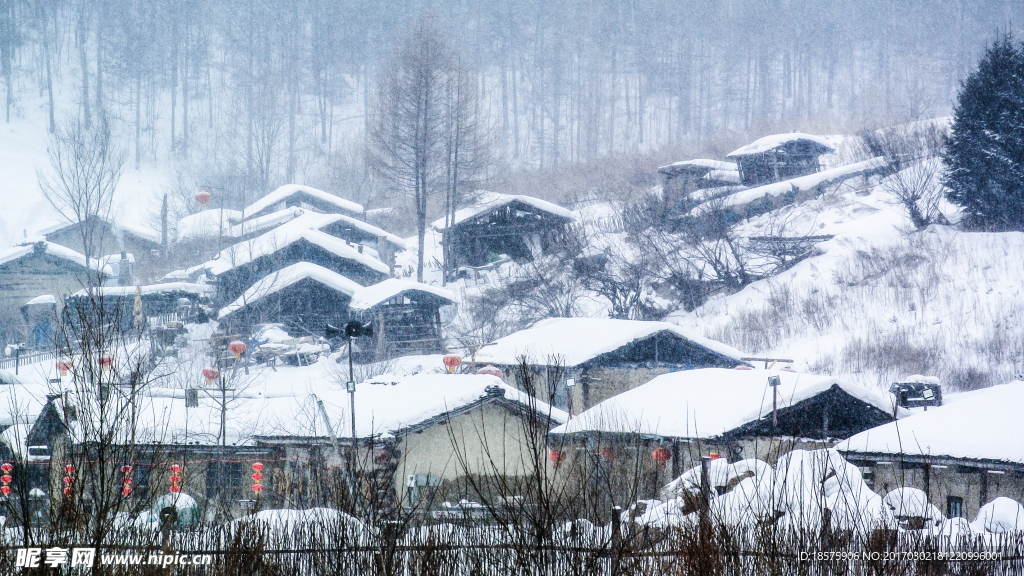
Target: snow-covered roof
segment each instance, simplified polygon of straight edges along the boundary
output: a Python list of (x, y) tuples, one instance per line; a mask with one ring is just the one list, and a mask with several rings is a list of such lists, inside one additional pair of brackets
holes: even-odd
[(588, 432), (632, 434), (681, 438), (714, 438), (770, 415), (773, 404), (773, 394), (768, 382), (768, 375), (777, 376), (782, 380), (778, 390), (778, 407), (782, 409), (795, 405), (837, 386), (848, 394), (884, 412), (892, 414), (893, 408), (890, 400), (869, 389), (848, 383), (833, 377), (763, 369), (743, 370), (708, 368), (669, 373), (657, 377), (647, 383), (602, 401), (551, 432), (561, 434)]
[(274, 205), (296, 194), (305, 194), (320, 201), (331, 204), (347, 213), (356, 214), (362, 213), (363, 207), (359, 204), (321, 190), (307, 186), (293, 184), (289, 184), (280, 187), (255, 202), (246, 208), (242, 214), (243, 219), (248, 219), (269, 207)]
[(236, 300), (219, 311), (217, 318), (221, 319), (246, 306), (260, 300), (265, 297), (306, 279), (310, 279), (351, 297), (362, 286), (355, 282), (335, 272), (309, 262), (298, 262), (272, 273), (258, 281), (248, 289)]
[(738, 171), (737, 163), (708, 159), (694, 159), (679, 162), (659, 167), (658, 172), (665, 174), (675, 174), (685, 172), (693, 172), (699, 174), (703, 174), (715, 170)]
[[(86, 267), (86, 257), (79, 252), (52, 242), (43, 241), (19, 245), (0, 252), (0, 265), (13, 261), (32, 254), (35, 250), (35, 245), (42, 243), (45, 254), (73, 262), (84, 268)], [(95, 258), (89, 258), (89, 269), (96, 271), (108, 276), (113, 274), (111, 268), (103, 264)]]
[[(877, 157), (872, 159), (848, 165), (838, 167), (791, 179), (742, 190), (726, 196), (721, 203), (722, 207), (731, 207), (747, 205), (766, 196), (774, 197), (784, 194), (812, 189), (820, 184), (845, 179), (886, 166), (886, 160), (882, 157)], [(694, 215), (699, 215), (712, 209), (709, 204), (703, 204), (693, 209)]]
[(33, 298), (26, 302), (25, 306), (29, 306), (43, 304), (57, 304), (56, 297), (53, 295), (41, 295)]
[[(173, 292), (181, 292), (194, 294), (199, 296), (210, 295), (215, 292), (215, 287), (209, 285), (181, 282), (173, 282), (140, 286), (142, 295), (148, 295)], [(106, 287), (93, 288), (93, 293), (102, 296), (134, 297), (136, 290), (136, 286), (112, 286)], [(88, 296), (88, 291), (84, 289), (72, 294), (73, 297)]]
[(721, 170), (711, 170), (703, 177), (707, 180), (717, 182), (723, 182), (733, 184), (740, 184), (741, 182), (739, 171), (735, 169), (725, 169)]
[(182, 241), (190, 239), (207, 239), (222, 236), (228, 238), (237, 238), (247, 233), (251, 233), (280, 224), (296, 217), (304, 212), (297, 208), (289, 208), (263, 216), (242, 224), (233, 224), (242, 219), (242, 212), (230, 209), (208, 209), (180, 218), (177, 224), (177, 240)]
[(205, 264), (206, 269), (215, 275), (220, 275), (237, 267), (245, 265), (261, 257), (268, 256), (300, 240), (305, 240), (337, 256), (357, 262), (373, 270), (386, 274), (390, 273), (390, 268), (381, 261), (366, 254), (360, 253), (358, 249), (340, 239), (315, 229), (308, 228), (289, 222), (251, 240), (238, 243), (221, 251), (218, 257)]
[[(115, 218), (100, 218), (105, 222), (111, 226), (112, 232), (116, 235), (121, 231), (127, 232), (132, 235), (156, 244), (160, 244), (162, 240), (161, 232), (150, 227), (142, 224), (130, 222)], [(63, 221), (37, 231), (35, 235), (46, 236), (78, 224), (79, 222)]]
[(825, 138), (805, 133), (794, 132), (789, 133), (770, 135), (759, 139), (732, 152), (725, 157), (730, 158), (735, 158), (764, 152), (788, 144), (802, 141), (814, 145), (818, 146), (821, 154), (835, 152), (835, 150), (829, 142)]
[(1024, 419), (1019, 412), (1024, 404), (1024, 382), (1016, 381), (957, 395), (941, 406), (918, 412), (895, 423), (886, 424), (853, 436), (836, 447), (843, 452), (895, 454), (993, 460), (1024, 464)]
[[(228, 443), (248, 444), (256, 438), (291, 438), (329, 437), (317, 405), (317, 399), (322, 401), (336, 435), (343, 439), (351, 437), (350, 397), (343, 387), (348, 371), (340, 372), (334, 362), (322, 361), (305, 367), (278, 367), (277, 371), (263, 370), (256, 377), (250, 377), (251, 385), (239, 384), (227, 413)], [(534, 403), (539, 414), (561, 424), (569, 418), (565, 412), (529, 398), (526, 394), (488, 375), (421, 374), (401, 377), (380, 376), (355, 386), (356, 434), (357, 438), (388, 437), (413, 431), (418, 427), (427, 425), (431, 419), (480, 403), (501, 400), (526, 407)], [(164, 436), (163, 440), (214, 442), (219, 429), (221, 413), (216, 390), (200, 391), (199, 408), (184, 407), (184, 390), (163, 388), (150, 390), (141, 410), (140, 428), (152, 428)]]
[(353, 217), (342, 214), (324, 214), (312, 212), (306, 212), (294, 220), (290, 224), (320, 230), (332, 224), (341, 222), (370, 236), (382, 237), (397, 249), (402, 250), (406, 248), (405, 240), (378, 227)]
[[(493, 192), (484, 192), (473, 205), (456, 211), (454, 215), (454, 221), (448, 224), (453, 226), (487, 213), (506, 205), (517, 201), (537, 209), (571, 221), (576, 221), (574, 212), (550, 202), (529, 196), (504, 194)], [(443, 230), (446, 226), (446, 218), (440, 218), (432, 223), (432, 227), (438, 230)]]
[(635, 341), (649, 337), (660, 332), (669, 332), (719, 355), (733, 359), (738, 363), (745, 354), (727, 345), (699, 336), (670, 323), (600, 318), (551, 318), (539, 322), (529, 329), (519, 331), (480, 348), (476, 356), (477, 362), (510, 365), (518, 364), (518, 358), (525, 355), (535, 364), (546, 364), (552, 358), (560, 358), (566, 366), (576, 366), (593, 359), (600, 355), (619, 349)]
[(369, 286), (359, 288), (352, 296), (350, 309), (358, 311), (371, 309), (379, 304), (396, 296), (409, 292), (419, 292), (428, 294), (452, 304), (458, 300), (453, 292), (444, 288), (436, 287), (409, 280), (390, 278), (379, 283)]

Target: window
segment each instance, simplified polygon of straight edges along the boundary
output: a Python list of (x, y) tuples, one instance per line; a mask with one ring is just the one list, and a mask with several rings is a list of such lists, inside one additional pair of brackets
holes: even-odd
[(947, 518), (963, 517), (963, 500), (961, 497), (949, 496), (947, 499)]

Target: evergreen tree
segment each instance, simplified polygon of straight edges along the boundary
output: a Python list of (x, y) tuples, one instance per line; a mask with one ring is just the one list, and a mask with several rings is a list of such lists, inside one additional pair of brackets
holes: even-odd
[(947, 190), (947, 199), (963, 207), (969, 225), (1003, 229), (1024, 229), (1024, 45), (1016, 42), (1009, 33), (988, 48), (977, 69), (963, 82), (955, 109), (950, 133), (943, 155), (946, 170), (944, 180)]

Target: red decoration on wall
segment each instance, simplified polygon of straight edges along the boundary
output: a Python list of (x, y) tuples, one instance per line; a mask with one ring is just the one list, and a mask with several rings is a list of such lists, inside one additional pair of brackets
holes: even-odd
[(13, 469), (13, 465), (6, 462), (0, 465), (0, 470), (2, 470), (3, 474), (0, 478), (0, 494), (6, 497), (13, 491), (9, 485), (13, 480), (13, 479), (10, 473)]
[(564, 452), (556, 450), (550, 450), (548, 456), (549, 460), (557, 467), (563, 462), (567, 459), (567, 454)]
[(263, 463), (257, 462), (252, 464), (252, 468), (254, 472), (251, 476), (254, 482), (252, 486), (252, 490), (258, 497), (264, 487), (261, 481), (264, 477), (261, 471), (264, 467)]
[(168, 477), (171, 484), (169, 487), (169, 493), (178, 493), (182, 490), (180, 485), (182, 478), (179, 474), (182, 469), (180, 465), (173, 464), (168, 467), (172, 474)]
[(75, 481), (74, 473), (76, 469), (74, 465), (68, 464), (64, 466), (65, 472), (65, 476), (62, 478), (65, 485), (63, 492), (65, 496), (70, 496), (73, 492), (73, 485)]
[(660, 446), (652, 452), (652, 457), (657, 464), (663, 465), (671, 459), (671, 452), (665, 446)]

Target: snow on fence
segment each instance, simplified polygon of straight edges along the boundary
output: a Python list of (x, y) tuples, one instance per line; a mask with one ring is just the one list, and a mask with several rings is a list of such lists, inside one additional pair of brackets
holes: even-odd
[(22, 353), (17, 356), (0, 360), (0, 370), (9, 370), (13, 372), (16, 368), (30, 364), (51, 360), (55, 358), (53, 351), (38, 351), (34, 352)]
[[(308, 523), (294, 516), (269, 522), (244, 521), (172, 532), (165, 541), (159, 531), (134, 529), (113, 531), (97, 551), (96, 564), (119, 564), (116, 574), (152, 574), (152, 567), (146, 565), (150, 556), (211, 557), (210, 565), (175, 565), (174, 575), (252, 574), (256, 576), (313, 574), (479, 576), (664, 576), (676, 575), (753, 576), (762, 574), (916, 576), (951, 574), (1004, 576), (1024, 574), (1024, 532), (950, 539), (897, 530), (880, 530), (861, 540), (849, 540), (841, 533), (803, 532), (757, 529), (726, 529), (710, 525), (688, 529), (617, 531), (610, 526), (596, 526), (584, 520), (540, 531), (524, 519), (522, 525), (464, 527), (448, 524), (410, 529), (401, 534), (394, 528), (369, 528), (351, 517)], [(14, 564), (22, 540), (19, 534), (8, 533), (9, 541), (0, 543), (0, 574), (19, 573)], [(39, 547), (65, 546), (36, 535)], [(126, 558), (140, 558), (140, 565), (125, 566)]]

